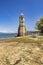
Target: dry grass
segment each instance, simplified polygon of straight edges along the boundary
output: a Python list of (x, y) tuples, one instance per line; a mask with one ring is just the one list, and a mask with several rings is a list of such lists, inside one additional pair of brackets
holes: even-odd
[(43, 43), (43, 37), (39, 36), (35, 37), (27, 36), (23, 37), (17, 37), (5, 40), (0, 40), (0, 43), (4, 43), (8, 42), (6, 43), (14, 42), (18, 42), (29, 43), (41, 43), (39, 42)]
[(34, 36), (36, 37), (32, 36), (27, 36), (23, 37), (18, 37), (5, 40), (0, 40), (0, 65), (43, 65), (43, 36)]

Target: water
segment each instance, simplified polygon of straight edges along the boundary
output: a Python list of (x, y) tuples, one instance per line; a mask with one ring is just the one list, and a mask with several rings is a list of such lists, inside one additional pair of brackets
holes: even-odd
[(12, 38), (17, 36), (17, 33), (0, 33), (0, 40), (5, 39), (7, 39)]

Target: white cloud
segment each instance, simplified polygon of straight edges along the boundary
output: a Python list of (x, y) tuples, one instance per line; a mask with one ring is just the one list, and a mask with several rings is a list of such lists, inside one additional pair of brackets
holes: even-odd
[(1, 29), (0, 28), (0, 32), (7, 33), (9, 31)]
[(0, 32), (5, 33), (16, 33), (17, 31), (12, 30), (8, 30), (0, 29)]

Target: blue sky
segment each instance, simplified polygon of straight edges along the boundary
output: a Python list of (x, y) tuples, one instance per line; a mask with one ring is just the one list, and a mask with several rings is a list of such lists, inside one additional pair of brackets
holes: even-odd
[(27, 30), (34, 30), (35, 25), (37, 20), (41, 17), (43, 16), (43, 0), (0, 0), (0, 32), (15, 32), (13, 33), (17, 32), (17, 31), (19, 24), (19, 17), (21, 13), (24, 13), (25, 19), (25, 23)]

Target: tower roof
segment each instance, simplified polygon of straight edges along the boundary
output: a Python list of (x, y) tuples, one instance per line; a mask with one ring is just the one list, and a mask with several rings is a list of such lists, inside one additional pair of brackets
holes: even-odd
[(24, 18), (24, 14), (22, 12), (20, 15), (20, 18)]
[(19, 15), (24, 16), (24, 14), (22, 13)]
[(22, 16), (25, 14), (21, 13)]

